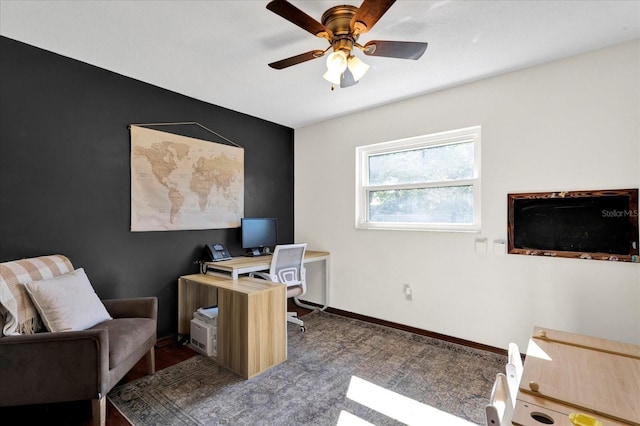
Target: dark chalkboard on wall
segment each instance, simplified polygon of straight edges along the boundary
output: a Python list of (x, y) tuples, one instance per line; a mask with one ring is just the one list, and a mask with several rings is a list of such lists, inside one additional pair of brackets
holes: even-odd
[(634, 262), (640, 262), (638, 246), (638, 189), (622, 189), (614, 190), (570, 191), (508, 194), (508, 249), (511, 254), (537, 255)]

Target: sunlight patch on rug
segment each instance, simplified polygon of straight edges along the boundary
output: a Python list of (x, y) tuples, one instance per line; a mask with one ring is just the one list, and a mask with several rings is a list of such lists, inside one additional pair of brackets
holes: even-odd
[(431, 425), (453, 425), (468, 426), (474, 424), (465, 420), (415, 400), (391, 391), (352, 375), (347, 393), (347, 398), (365, 406), (409, 426), (430, 424)]

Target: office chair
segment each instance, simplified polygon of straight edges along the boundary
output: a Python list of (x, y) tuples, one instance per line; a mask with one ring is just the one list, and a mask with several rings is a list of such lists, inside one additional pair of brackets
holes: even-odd
[[(307, 243), (295, 244), (277, 245), (273, 253), (270, 269), (268, 273), (260, 272), (254, 272), (249, 275), (254, 276), (275, 282), (282, 283), (287, 285), (287, 298), (296, 297), (300, 297), (306, 293), (305, 269), (303, 263)], [(287, 312), (287, 321), (299, 325), (301, 331), (307, 331), (303, 321), (297, 318), (297, 313), (293, 312)]]
[(518, 345), (515, 343), (509, 343), (508, 352), (508, 361), (505, 367), (510, 394), (513, 406), (515, 406), (518, 391), (523, 371), (523, 364)]
[(485, 408), (487, 426), (499, 426), (510, 425), (513, 412), (513, 407), (506, 375), (502, 373), (497, 373), (496, 378), (491, 393), (489, 403)]

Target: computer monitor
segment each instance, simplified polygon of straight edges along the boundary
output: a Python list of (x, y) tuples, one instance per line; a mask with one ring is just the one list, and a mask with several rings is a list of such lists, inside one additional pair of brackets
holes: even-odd
[(242, 218), (241, 221), (242, 248), (247, 249), (248, 255), (255, 256), (270, 254), (270, 249), (277, 244), (277, 218)]

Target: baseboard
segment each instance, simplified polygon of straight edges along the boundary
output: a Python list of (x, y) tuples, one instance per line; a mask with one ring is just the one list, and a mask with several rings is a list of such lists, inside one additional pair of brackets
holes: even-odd
[[(388, 327), (421, 335), (460, 345), (486, 351), (506, 356), (508, 356), (508, 350), (483, 344), (476, 342), (426, 330), (376, 318), (351, 312), (330, 307), (324, 311), (334, 314)], [(319, 308), (322, 306), (312, 302), (302, 301), (305, 303)]]

